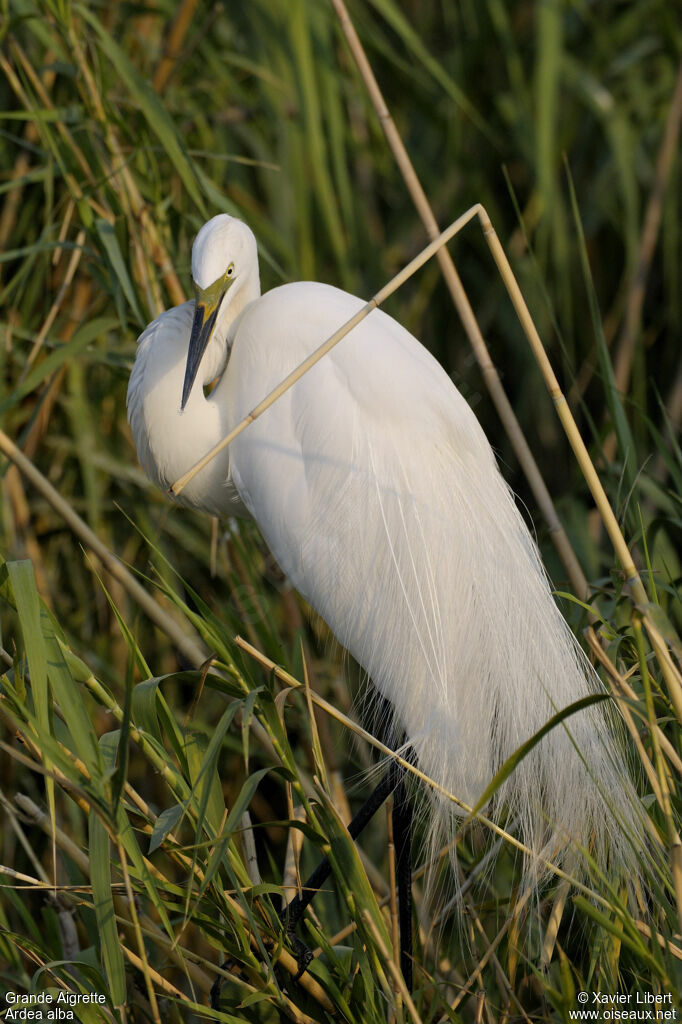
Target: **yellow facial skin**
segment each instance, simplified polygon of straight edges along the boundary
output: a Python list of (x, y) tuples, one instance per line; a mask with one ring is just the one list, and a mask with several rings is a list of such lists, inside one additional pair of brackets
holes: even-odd
[(183, 389), (181, 408), (184, 408), (191, 392), (204, 353), (212, 334), (221, 304), (234, 279), (234, 264), (230, 263), (224, 274), (206, 288), (195, 287), (195, 311), (191, 331)]

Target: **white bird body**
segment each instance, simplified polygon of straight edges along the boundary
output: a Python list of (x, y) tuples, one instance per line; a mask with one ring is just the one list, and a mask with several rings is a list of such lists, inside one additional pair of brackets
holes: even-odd
[[(374, 311), (201, 472), (182, 493), (184, 501), (214, 514), (251, 513), (283, 571), (390, 701), (424, 772), (471, 808), (501, 765), (557, 712), (601, 687), (555, 605), (537, 551), (477, 419), (438, 363), (415, 338), (382, 311)], [(214, 219), (200, 231), (193, 252), (193, 277), (200, 286), (212, 282), (234, 258), (235, 280), (221, 308), (200, 369), (203, 384), (223, 373), (209, 397), (195, 386), (182, 413), (179, 406), (195, 303), (187, 303), (162, 315), (142, 336), (128, 392), (129, 416), (142, 466), (164, 490), (233, 427), (296, 366), (363, 305), (363, 301), (327, 285), (306, 282), (281, 286), (260, 297), (255, 242), (245, 225), (226, 217)], [(608, 713), (601, 703), (582, 710), (551, 731), (524, 758), (493, 798), (488, 814), (506, 806), (517, 820), (521, 840), (538, 854), (574, 844), (589, 846), (599, 863), (629, 864), (632, 838), (641, 835), (636, 800)], [(437, 844), (454, 825), (451, 802), (433, 799), (432, 841)]]

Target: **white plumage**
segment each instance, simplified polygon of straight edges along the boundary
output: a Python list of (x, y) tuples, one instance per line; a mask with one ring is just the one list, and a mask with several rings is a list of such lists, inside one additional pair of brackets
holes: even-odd
[[(555, 605), (537, 551), (477, 419), (438, 363), (416, 339), (383, 312), (376, 310), (189, 483), (181, 500), (214, 514), (251, 513), (284, 572), (393, 705), (424, 772), (471, 807), (504, 761), (558, 711), (601, 687)], [(256, 244), (248, 227), (223, 214), (202, 227), (193, 247), (192, 269), (199, 303), (224, 279), (215, 325), (183, 412), (180, 403), (195, 306), (193, 301), (162, 314), (142, 335), (128, 390), (129, 419), (142, 466), (164, 491), (310, 353), (363, 305), (361, 300), (329, 286), (315, 283), (288, 284), (260, 296)], [(536, 852), (565, 853), (574, 843), (589, 849), (602, 868), (627, 869), (643, 833), (636, 798), (613, 727), (612, 715), (602, 702), (570, 716), (530, 751), (497, 793), (487, 811), (493, 817), (505, 806), (518, 822), (519, 838)], [(456, 824), (451, 802), (431, 800), (433, 842)], [(221, 375), (207, 398), (200, 387)]]

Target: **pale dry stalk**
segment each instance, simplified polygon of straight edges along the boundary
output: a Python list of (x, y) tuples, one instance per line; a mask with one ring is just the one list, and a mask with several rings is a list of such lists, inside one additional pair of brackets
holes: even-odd
[[(487, 388), (508, 437), (548, 527), (548, 531), (578, 596), (584, 601), (589, 593), (587, 581), (577, 558), (558, 516), (551, 497), (488, 351), (486, 343), (450, 253), (444, 248), (438, 250), (437, 257), (448, 289), (467, 335)], [(343, 0), (331, 0), (348, 44), (404, 182), (430, 239), (438, 238), (440, 230), (431, 206), (387, 106), (364, 49), (351, 20)]]
[[(356, 735), (360, 737), (386, 757), (391, 759), (428, 786), (454, 804), (468, 816), (464, 824), (475, 814), (472, 808), (429, 777), (411, 762), (400, 756), (319, 695), (311, 691), (312, 699), (316, 705)], [(563, 878), (592, 901), (607, 907), (608, 903), (605, 899), (547, 859), (537, 855), (522, 842), (478, 811), (474, 818), (516, 849), (530, 857), (559, 878)], [(300, 688), (305, 685), (239, 636), (236, 635), (234, 643), (260, 664), (267, 671), (272, 673), (290, 689)]]
[(366, 925), (369, 930), (395, 985), (398, 990), (414, 1024), (422, 1024), (421, 1018), (412, 999), (400, 970), (395, 964), (369, 912), (364, 910), (363, 917)]
[[(637, 702), (639, 698), (633, 688), (629, 686), (624, 675), (620, 673), (606, 653), (593, 628), (589, 627), (586, 633), (587, 642), (596, 657), (606, 670), (607, 677), (616, 689), (612, 689), (614, 697), (618, 702), (623, 713), (629, 715), (632, 723), (631, 732), (639, 737), (639, 732), (632, 718), (629, 706), (619, 698), (624, 697), (629, 701)], [(657, 723), (655, 727), (661, 748), (675, 770), (682, 776), (682, 759)], [(654, 767), (650, 765), (652, 773)], [(645, 720), (643, 714), (641, 719)]]
[(159, 1009), (144, 942), (129, 874), (126, 853), (120, 840), (118, 846), (119, 861), (128, 898), (128, 907), (130, 914), (132, 927), (138, 947), (142, 972), (144, 977), (152, 1015), (155, 1024), (161, 1024)]
[(184, 39), (191, 24), (200, 0), (182, 0), (170, 27), (165, 43), (163, 53), (155, 72), (152, 81), (153, 88), (159, 93), (163, 91), (173, 71), (179, 56)]
[(65, 274), (56, 297), (35, 339), (18, 382), (20, 384), (27, 375), (41, 348), (61, 308), (63, 301), (70, 286), (81, 259), (86, 238), (86, 232), (82, 228), (77, 235)]
[(205, 661), (206, 655), (199, 641), (183, 632), (176, 620), (155, 601), (116, 556), (112, 553), (46, 478), (4, 432), (0, 430), (0, 449), (43, 496), (79, 538), (100, 560), (108, 572), (119, 581), (152, 621), (173, 640), (178, 649), (196, 667)]
[[(282, 885), (282, 910), (302, 891), (299, 863), (303, 840), (303, 833), (298, 828), (290, 828), (288, 834)], [(293, 819), (302, 822), (306, 820), (305, 809), (301, 806), (297, 806), (293, 811)]]
[[(482, 973), (483, 969), (489, 960), (495, 955), (495, 951), (501, 942), (510, 927), (511, 919), (508, 919), (502, 927), (496, 936), (489, 945), (487, 950), (466, 982), (461, 988), (457, 996), (450, 1007), (454, 1012), (468, 994), (475, 983), (482, 980)], [(530, 890), (527, 889), (517, 903), (519, 911), (524, 907), (530, 896)], [(445, 1024), (446, 1018), (442, 1018), (439, 1024)]]
[[(155, 276), (146, 272), (144, 261), (148, 253), (160, 272), (172, 303), (181, 304), (185, 299), (184, 291), (163, 243), (156, 225), (131, 173), (112, 126), (111, 119), (107, 117), (101, 98), (78, 37), (71, 26), (69, 34), (69, 39), (81, 71), (95, 115), (104, 132), (108, 147), (116, 164), (116, 170), (123, 186), (120, 191), (121, 200), (129, 204), (133, 221), (140, 223), (144, 245), (136, 251), (142, 260), (140, 271), (149, 288)], [(162, 308), (160, 296), (156, 295), (155, 302)]]

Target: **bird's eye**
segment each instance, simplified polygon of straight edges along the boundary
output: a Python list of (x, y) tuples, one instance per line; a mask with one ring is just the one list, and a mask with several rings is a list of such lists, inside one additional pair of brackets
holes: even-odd
[(229, 277), (233, 276), (234, 272), (234, 264), (230, 264), (227, 270), (227, 276)]

